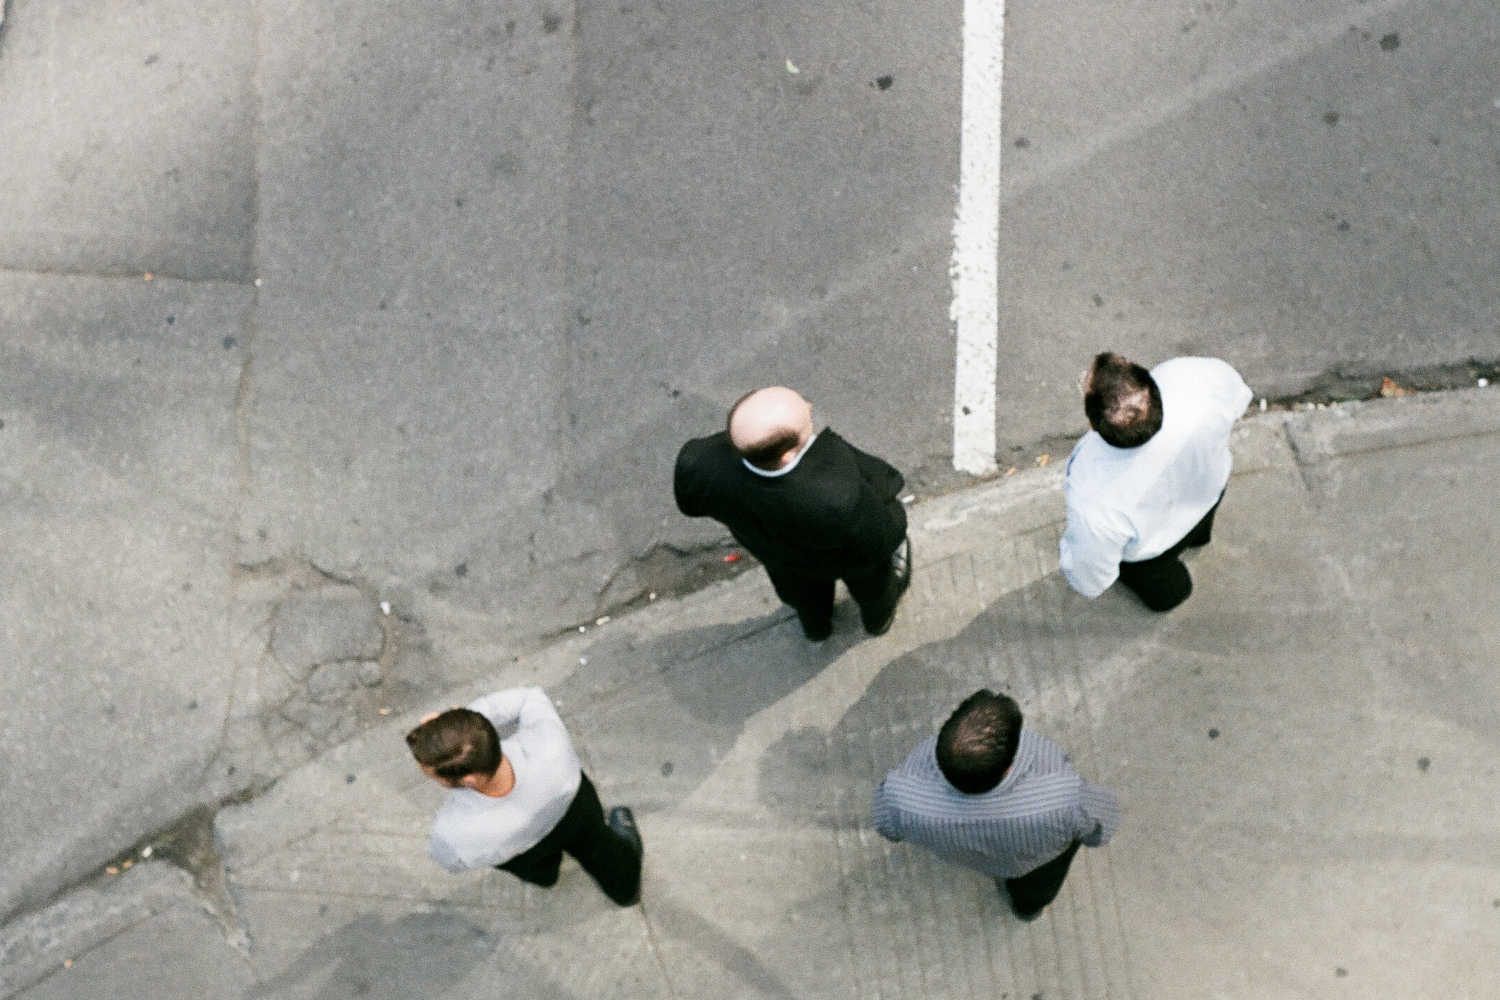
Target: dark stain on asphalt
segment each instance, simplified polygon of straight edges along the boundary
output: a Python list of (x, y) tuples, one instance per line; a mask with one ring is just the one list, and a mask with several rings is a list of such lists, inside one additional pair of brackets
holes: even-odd
[(1421, 772), (1426, 773), (1432, 764), (1430, 758), (1424, 756), (1419, 758), (1417, 761), (1417, 766)]
[(1379, 42), (1380, 48), (1384, 51), (1395, 51), (1400, 45), (1399, 33), (1392, 32), (1382, 36)]
[(1336, 977), (1343, 978), (1348, 976), (1348, 970), (1342, 967), (1337, 967), (1335, 970)]
[(1208, 731), (1208, 738), (1211, 740), (1215, 740), (1220, 736), (1220, 731), (1216, 728), (1210, 728)]
[(222, 345), (227, 350), (233, 349), (237, 344), (236, 338), (232, 336), (227, 336), (223, 338)]
[(1334, 111), (1330, 111), (1321, 116), (1324, 123), (1330, 127), (1336, 126), (1340, 119), (1339, 113)]
[(670, 777), (675, 767), (671, 761), (667, 761), (662, 764), (661, 769), (661, 773), (663, 777)]
[(551, 12), (543, 13), (542, 24), (545, 33), (550, 34), (556, 33), (560, 28), (562, 21), (561, 16)]
[(1030, 147), (1030, 140), (1024, 136), (1020, 136), (1014, 141), (1014, 145), (1016, 148), (1025, 149)]
[(1105, 300), (1097, 293), (1092, 296), (1092, 301), (1095, 307), (1102, 307)]
[(875, 81), (875, 85), (882, 91), (890, 89), (894, 81), (894, 77), (888, 74), (878, 77)]
[(454, 572), (456, 576), (462, 578), (466, 576), (468, 572), (468, 567), (466, 562), (462, 562), (456, 565)]

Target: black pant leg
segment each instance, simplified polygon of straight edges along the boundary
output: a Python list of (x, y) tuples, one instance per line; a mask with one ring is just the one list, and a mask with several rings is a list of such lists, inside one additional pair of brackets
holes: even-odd
[(1003, 880), (1010, 897), (1013, 911), (1019, 916), (1027, 917), (1033, 916), (1054, 900), (1060, 890), (1074, 856), (1081, 845), (1076, 840), (1058, 857), (1019, 877)]
[(860, 608), (862, 623), (867, 631), (874, 631), (888, 620), (902, 595), (899, 581), (888, 558), (874, 568), (860, 572), (846, 574), (842, 577), (852, 597)]
[(566, 819), (566, 815), (564, 820), (536, 845), (526, 851), (495, 867), (508, 872), (527, 882), (544, 887), (552, 887), (558, 880), (563, 851), (563, 838), (559, 833)]
[(620, 905), (629, 905), (638, 897), (641, 875), (641, 860), (631, 843), (614, 832), (606, 823), (600, 801), (592, 782), (584, 774), (574, 805), (569, 811), (570, 822), (565, 835), (564, 849), (578, 861), (611, 900)]
[(1121, 562), (1119, 570), (1119, 581), (1134, 592), (1149, 609), (1158, 612), (1168, 611), (1184, 602), (1192, 592), (1192, 580), (1187, 568), (1181, 561), (1178, 550), (1174, 549), (1154, 558), (1137, 562)]
[(1221, 493), (1220, 497), (1193, 529), (1185, 537), (1181, 543), (1183, 547), (1200, 547), (1210, 543), (1215, 515), (1222, 501), (1224, 493)]
[(825, 635), (831, 628), (835, 581), (830, 578), (817, 578), (805, 576), (782, 568), (777, 568), (767, 564), (766, 570), (779, 599), (796, 611), (805, 633), (809, 635)]

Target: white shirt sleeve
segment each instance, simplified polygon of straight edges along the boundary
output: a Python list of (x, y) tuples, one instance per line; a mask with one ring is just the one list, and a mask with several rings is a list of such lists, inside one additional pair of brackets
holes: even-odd
[(561, 728), (562, 723), (552, 702), (540, 687), (528, 686), (501, 690), (478, 698), (466, 707), (485, 716), (499, 729), (513, 724), (525, 727), (541, 722), (554, 722)]
[(428, 847), (429, 855), (445, 869), (451, 873), (460, 873), (471, 867), (465, 863), (456, 850), (448, 841), (434, 832), (430, 837)]
[(1096, 598), (1112, 585), (1118, 576), (1120, 562), (1126, 547), (1134, 536), (1128, 525), (1105, 522), (1100, 517), (1088, 518), (1069, 506), (1066, 528), (1059, 545), (1059, 564), (1064, 577), (1075, 591), (1090, 599)]

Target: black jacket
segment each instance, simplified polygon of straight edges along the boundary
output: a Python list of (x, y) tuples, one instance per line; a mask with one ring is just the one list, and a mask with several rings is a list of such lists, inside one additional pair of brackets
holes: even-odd
[(906, 535), (906, 513), (898, 497), (904, 485), (902, 474), (886, 462), (854, 447), (825, 427), (789, 474), (766, 478), (747, 469), (724, 432), (688, 441), (679, 452), (674, 475), (674, 492), (678, 508), (689, 517), (709, 516), (723, 523), (741, 545), (768, 566), (819, 576), (836, 577), (848, 572), (870, 569), (887, 560)]

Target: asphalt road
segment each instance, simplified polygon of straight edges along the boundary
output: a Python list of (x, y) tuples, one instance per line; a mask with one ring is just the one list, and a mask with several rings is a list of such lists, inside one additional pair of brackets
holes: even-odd
[[(635, 598), (687, 582), (721, 535), (671, 508), (670, 461), (682, 439), (711, 430), (740, 391), (773, 381), (799, 386), (840, 433), (901, 465), (921, 492), (950, 486), (954, 356), (949, 275), (961, 135), (961, 4), (865, 4), (467, 3), (12, 0), (0, 36), (0, 520), (11, 570), (0, 584), (6, 771), (1, 913), (31, 903), (194, 804), (259, 783), (365, 725), (376, 706), (399, 709)], [(1168, 8), (1146, 3), (1008, 4), (1003, 95), (996, 451), (1003, 467), (1061, 447), (1082, 428), (1075, 377), (1096, 349), (1121, 349), (1149, 363), (1185, 351), (1227, 357), (1262, 395), (1292, 394), (1331, 369), (1370, 374), (1499, 357), (1500, 14), (1490, 0), (1217, 2)], [(78, 727), (80, 751), (119, 763), (109, 785), (80, 808), (49, 740), (60, 723)]]

